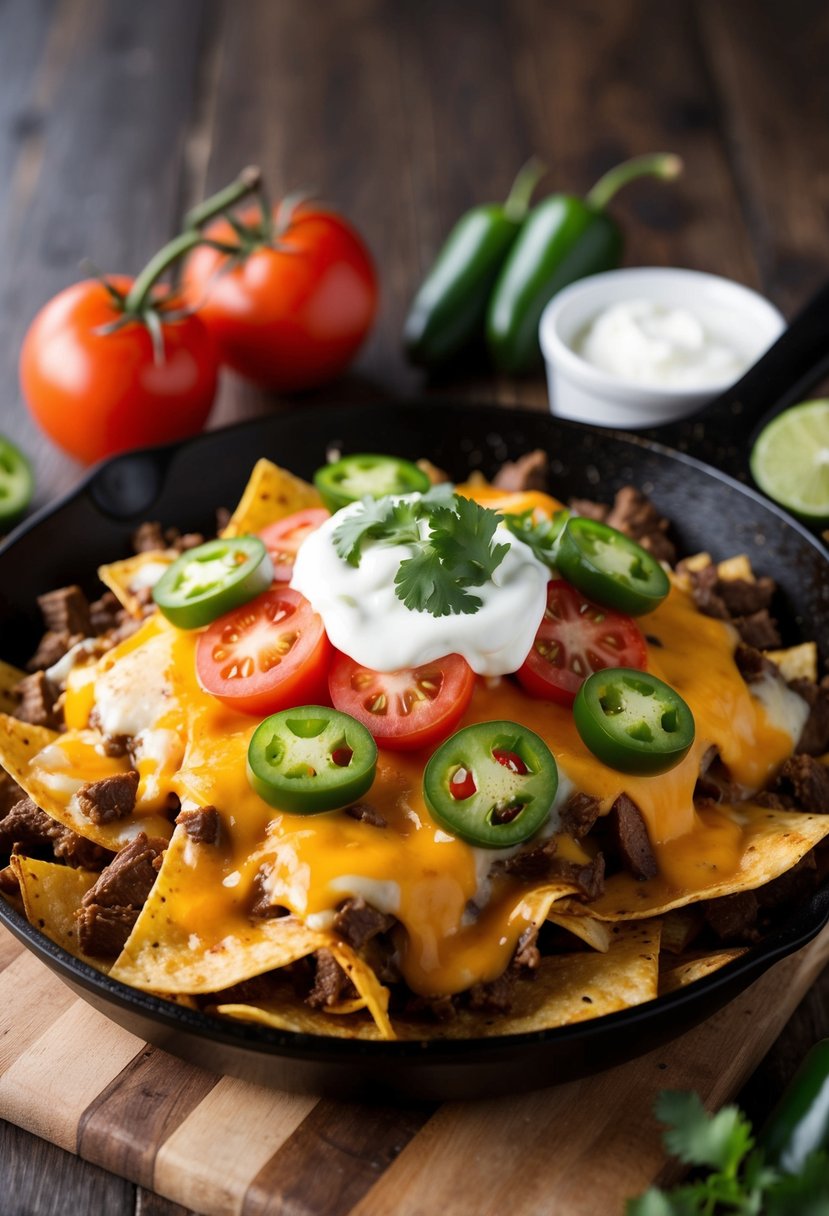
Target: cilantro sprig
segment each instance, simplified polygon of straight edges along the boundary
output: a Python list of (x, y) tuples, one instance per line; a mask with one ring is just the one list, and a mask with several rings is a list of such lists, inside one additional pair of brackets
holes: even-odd
[(668, 1128), (664, 1136), (665, 1146), (671, 1154), (690, 1167), (707, 1168), (709, 1172), (668, 1192), (654, 1187), (626, 1204), (626, 1216), (758, 1216), (829, 1216), (829, 1154), (819, 1148), (808, 1156), (797, 1174), (787, 1174), (766, 1162), (763, 1150), (756, 1148), (750, 1122), (736, 1106), (726, 1106), (715, 1114), (708, 1114), (697, 1094), (667, 1091), (661, 1094), (655, 1108), (657, 1116)]
[(495, 543), (494, 536), (501, 519), (497, 513), (454, 493), (452, 486), (437, 486), (417, 500), (363, 499), (360, 508), (341, 521), (333, 533), (334, 548), (342, 559), (355, 567), (359, 566), (367, 542), (408, 546), (413, 553), (401, 562), (395, 578), (395, 594), (410, 610), (427, 612), (436, 617), (455, 614), (472, 614), (480, 609), (483, 601), (470, 590), (489, 581), (509, 550), (508, 543)]
[(570, 512), (564, 508), (555, 512), (551, 519), (544, 518), (535, 519), (533, 507), (520, 513), (504, 514), (503, 521), (508, 529), (520, 540), (527, 545), (541, 562), (551, 568), (555, 568), (557, 540), (570, 517)]

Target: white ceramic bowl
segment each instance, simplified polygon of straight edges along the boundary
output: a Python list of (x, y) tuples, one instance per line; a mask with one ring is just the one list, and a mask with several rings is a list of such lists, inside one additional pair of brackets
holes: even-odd
[(591, 276), (562, 290), (549, 302), (540, 320), (539, 338), (547, 369), (550, 409), (555, 415), (592, 424), (626, 429), (658, 425), (693, 414), (731, 385), (733, 377), (697, 388), (647, 385), (623, 380), (590, 364), (573, 349), (589, 325), (608, 307), (625, 301), (643, 299), (697, 313), (719, 337), (724, 338), (746, 355), (746, 368), (755, 362), (785, 329), (786, 322), (779, 310), (761, 295), (732, 280), (687, 269), (652, 267), (619, 269)]

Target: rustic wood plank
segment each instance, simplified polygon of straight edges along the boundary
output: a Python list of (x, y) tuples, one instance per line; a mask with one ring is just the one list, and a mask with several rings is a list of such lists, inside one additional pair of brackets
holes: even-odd
[[(135, 1210), (135, 1188), (127, 1181), (79, 1160), (63, 1150), (36, 1137), (29, 1135), (12, 1124), (0, 1121), (0, 1209), (8, 1216), (85, 1216), (132, 1216)], [(175, 1214), (157, 1212), (151, 1216), (175, 1216)]]
[[(15, 955), (13, 960), (0, 974), (0, 1075), (36, 1042), (62, 1014), (72, 1006), (76, 999), (65, 985), (56, 984), (54, 976), (28, 952)], [(0, 1115), (8, 1114), (0, 1105)]]
[[(247, 1190), (266, 1163), (316, 1105), (317, 1098), (275, 1093), (233, 1078), (226, 1077), (221, 1079), (193, 1112), (161, 1147), (156, 1157), (153, 1188), (160, 1194), (213, 1216), (241, 1216)], [(198, 1162), (197, 1170), (192, 1169), (193, 1162)]]
[(142, 1042), (75, 997), (71, 1006), (61, 1016), (53, 1017), (50, 1027), (7, 1067), (0, 1078), (0, 1110), (5, 1117), (59, 1146), (75, 1151), (78, 1125), (85, 1109), (142, 1048)]
[(275, 1211), (298, 1216), (344, 1216), (363, 1197), (401, 1151), (417, 1135), (435, 1108), (425, 1106), (417, 1108), (366, 1106), (320, 1101), (253, 1180), (244, 1201), (243, 1216), (264, 1216)]
[(133, 1216), (200, 1216), (191, 1209), (187, 1209), (164, 1198), (151, 1191), (142, 1188), (138, 1188), (136, 1196), (136, 1202)]
[[(723, 1010), (680, 1039), (637, 1060), (587, 1080), (511, 1099), (443, 1106), (353, 1210), (353, 1216), (418, 1216), (425, 1211), (450, 1210), (454, 1216), (492, 1216), (499, 1212), (530, 1213), (548, 1209), (554, 1196), (556, 1210), (571, 1216), (602, 1216), (620, 1209), (623, 1199), (644, 1189), (660, 1172), (662, 1157), (661, 1139), (652, 1112), (653, 1099), (661, 1088), (696, 1089), (712, 1108), (731, 1098), (765, 1054), (802, 995), (829, 958), (829, 930), (807, 950), (781, 963)], [(464, 1162), (464, 1188), (458, 1188), (458, 1162)]]
[(217, 1077), (149, 1046), (144, 1048), (82, 1113), (77, 1133), (77, 1151), (82, 1157), (146, 1187), (152, 1186), (156, 1154), (159, 1148), (204, 1099), (216, 1083)]
[(78, 480), (80, 468), (41, 439), (21, 402), (17, 385), (17, 355), (26, 329), (35, 312), (51, 295), (79, 277), (78, 263), (86, 255), (108, 271), (136, 271), (173, 231), (178, 219), (178, 177), (192, 97), (203, 0), (183, 0), (173, 5), (107, 5), (95, 0), (64, 0), (57, 6), (43, 58), (27, 89), (21, 87), (18, 104), (36, 116), (19, 140), (11, 173), (12, 189), (0, 214), (0, 239), (5, 254), (0, 269), (0, 388), (4, 406), (2, 428), (35, 457), (40, 502)]
[(829, 7), (814, 0), (792, 0), (784, 6), (768, 0), (758, 3), (742, 0), (726, 5), (702, 0), (700, 11), (702, 33), (730, 141), (731, 160), (740, 182), (743, 211), (757, 251), (764, 290), (791, 312), (829, 276), (829, 253), (826, 236), (829, 207), (829, 125), (829, 79), (823, 66), (829, 57)]

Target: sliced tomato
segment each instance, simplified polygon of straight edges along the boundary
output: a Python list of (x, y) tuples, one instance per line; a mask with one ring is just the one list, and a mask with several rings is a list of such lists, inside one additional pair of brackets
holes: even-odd
[(412, 750), (429, 747), (452, 732), (469, 704), (475, 684), (475, 674), (463, 658), (457, 655), (450, 655), (420, 666), (388, 673), (377, 672), (361, 665), (342, 653), (336, 653), (329, 674), (329, 688), (332, 702), (336, 708), (351, 715), (368, 728), (380, 746), (394, 750)]
[(230, 707), (246, 714), (262, 716), (299, 705), (327, 703), (327, 675), (331, 650), (321, 619), (304, 597), (291, 588), (276, 586), (241, 607), (219, 618), (199, 637), (196, 655), (197, 677), (202, 688)]
[(645, 668), (647, 655), (645, 639), (632, 618), (617, 611), (599, 606), (586, 598), (565, 580), (552, 580), (548, 586), (547, 607), (532, 647), (517, 675), (521, 684), (531, 695), (571, 706), (583, 681), (595, 671), (608, 667)]
[(274, 580), (280, 582), (290, 581), (297, 552), (304, 540), (330, 517), (330, 512), (321, 507), (301, 510), (271, 524), (258, 534), (270, 553), (274, 569)]

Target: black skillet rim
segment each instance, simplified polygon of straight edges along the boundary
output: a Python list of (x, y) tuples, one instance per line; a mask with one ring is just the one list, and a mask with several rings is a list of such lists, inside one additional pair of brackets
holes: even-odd
[[(361, 1060), (420, 1061), (480, 1063), (482, 1055), (493, 1062), (519, 1048), (535, 1044), (582, 1042), (631, 1027), (701, 1004), (721, 990), (738, 984), (745, 988), (775, 962), (805, 946), (829, 923), (829, 882), (828, 878), (787, 922), (742, 956), (694, 984), (636, 1006), (578, 1023), (531, 1032), (466, 1039), (431, 1039), (382, 1042), (329, 1037), (275, 1029), (219, 1017), (171, 1003), (108, 977), (51, 941), (4, 901), (0, 901), (0, 921), (38, 957), (72, 984), (119, 1007), (168, 1028), (241, 1049), (262, 1051), (263, 1055), (346, 1064)], [(582, 435), (587, 430), (598, 436), (611, 436), (647, 452), (656, 451), (711, 476), (774, 513), (825, 559), (828, 553), (818, 539), (793, 517), (753, 488), (690, 455), (634, 433), (610, 431), (555, 419), (555, 423)], [(186, 440), (113, 457), (94, 466), (78, 485), (19, 525), (0, 546), (1, 558), (24, 536), (92, 488), (100, 474), (123, 460), (156, 456), (162, 464), (172, 453), (216, 436), (216, 432), (207, 432)], [(473, 410), (503, 421), (538, 420), (539, 411), (462, 401), (415, 400), (395, 402), (395, 409), (415, 408), (420, 412), (454, 409)], [(307, 407), (299, 406), (223, 428), (223, 433), (254, 430), (274, 421), (307, 415)], [(350, 407), (336, 407), (336, 420), (346, 423)], [(354, 412), (385, 407), (369, 404), (351, 407)]]

